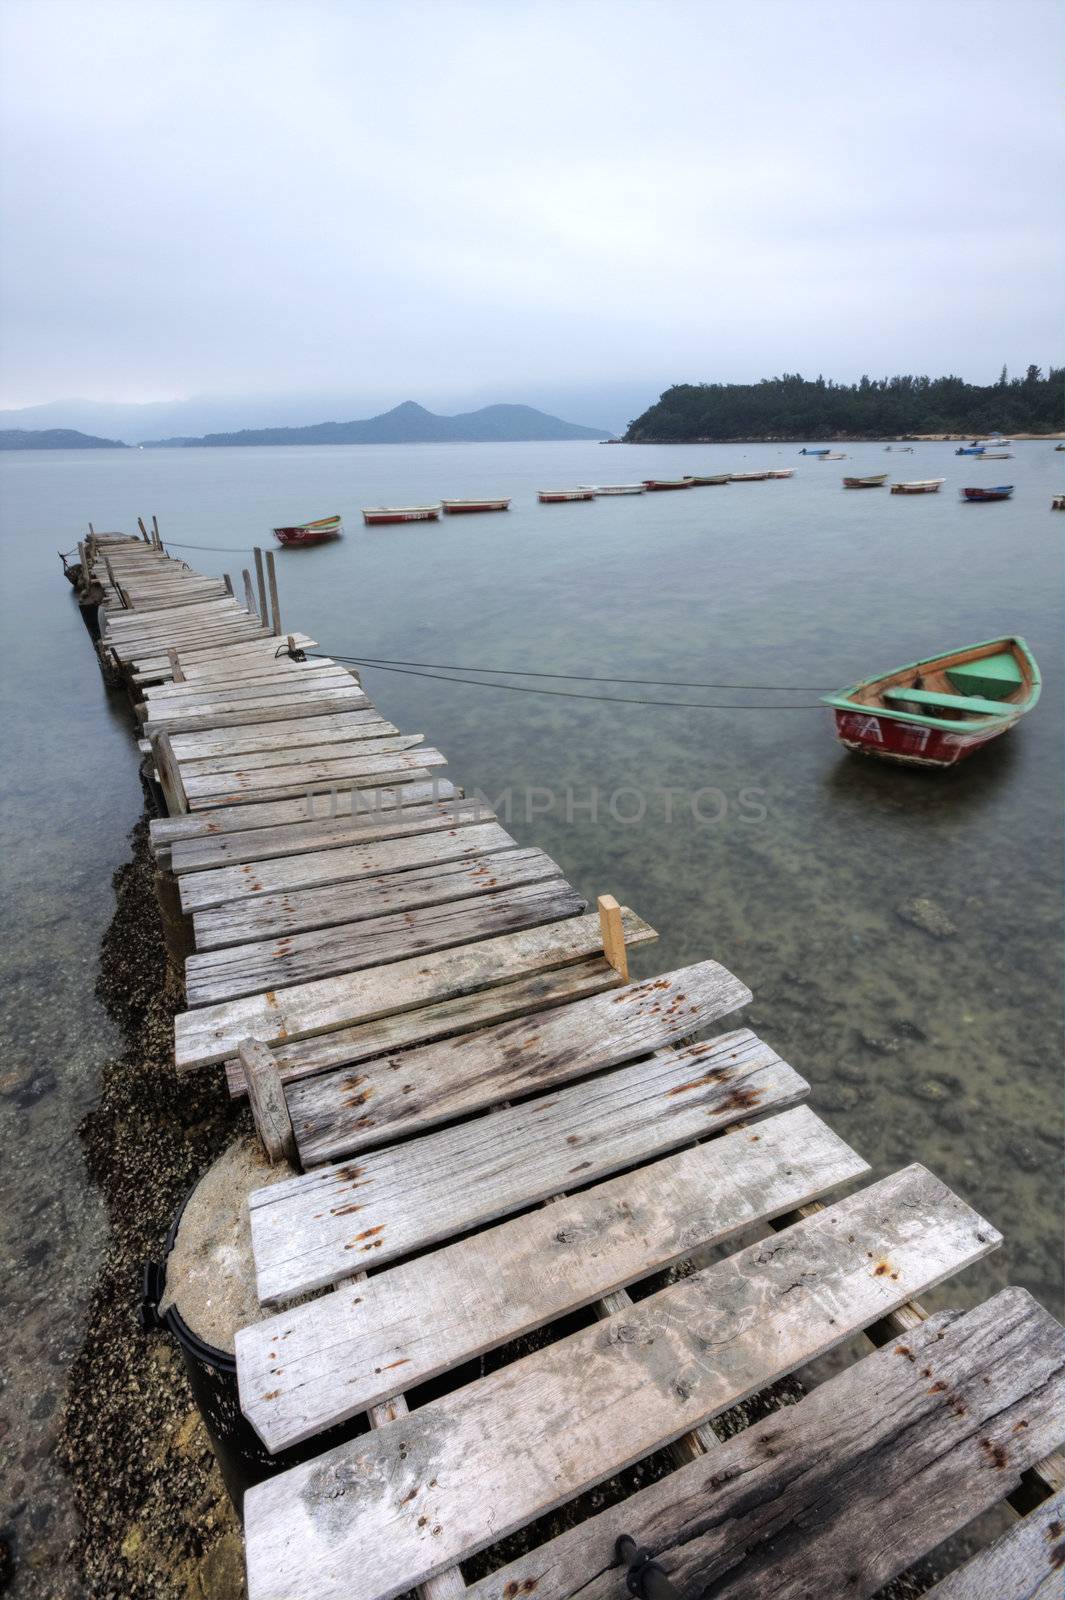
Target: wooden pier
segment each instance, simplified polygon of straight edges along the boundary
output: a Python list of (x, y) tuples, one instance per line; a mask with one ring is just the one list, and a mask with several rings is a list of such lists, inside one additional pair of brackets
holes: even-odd
[[(549, 855), (523, 846), (439, 772), (445, 757), (378, 714), (354, 673), (310, 650), (310, 636), (283, 632), (271, 560), (233, 579), (207, 579), (168, 555), (155, 527), (138, 538), (95, 534), (80, 547), (82, 603), (98, 603), (100, 665), (128, 689), (169, 815), (150, 824), (170, 972), (187, 1000), (174, 1029), (178, 1072), (224, 1071), (232, 1095), (248, 1094), (263, 1145), (293, 1176), (251, 1196), (258, 1297), (269, 1313), (236, 1336), (241, 1408), (273, 1452), (353, 1417), (367, 1420), (357, 1437), (250, 1489), (244, 1503), (249, 1600), (384, 1600), (414, 1591), (430, 1600), (617, 1600), (629, 1593), (738, 1600), (870, 1596), (983, 1512), (1005, 1501), (1027, 1512), (1000, 1541), (938, 1584), (935, 1600), (1018, 1600), (1061, 1595), (1065, 1546), (1065, 1334), (1026, 1292), (1009, 1288), (968, 1313), (924, 1314), (919, 1296), (998, 1246), (997, 1230), (919, 1164), (870, 1183), (868, 1165), (807, 1105), (808, 1083), (735, 1016), (753, 997), (715, 960), (631, 981), (627, 953), (656, 934), (606, 893), (591, 911)], [(723, 1441), (713, 1418), (864, 1330), (874, 1350), (799, 1402)], [(671, 1471), (546, 1539), (531, 1524), (667, 1448)], [(468, 1582), (461, 1564), (521, 1529), (526, 1551)], [(540, 1329), (548, 1333), (491, 1371), (470, 1363)]]

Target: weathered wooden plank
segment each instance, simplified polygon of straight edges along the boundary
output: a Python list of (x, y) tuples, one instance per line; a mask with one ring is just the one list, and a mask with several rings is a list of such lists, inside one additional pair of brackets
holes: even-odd
[(272, 694), (261, 701), (242, 701), (239, 709), (211, 707), (145, 722), (144, 731), (148, 734), (164, 726), (171, 734), (198, 730), (272, 722), (293, 718), (302, 718), (324, 712), (334, 712), (368, 707), (369, 703), (364, 693), (352, 682), (351, 688), (328, 689), (311, 693), (303, 690), (287, 697)]
[[(190, 799), (190, 811), (215, 818), (221, 809), (227, 812), (239, 806), (247, 808), (253, 805), (268, 804), (278, 800), (293, 800), (305, 803), (307, 794), (318, 794), (331, 783), (357, 789), (377, 789), (381, 786), (392, 788), (395, 784), (431, 781), (430, 766), (435, 770), (444, 759), (439, 752), (431, 751), (427, 762), (396, 767), (390, 766), (380, 771), (365, 771), (327, 780), (308, 778), (301, 782), (294, 777), (290, 784), (253, 789), (236, 799), (232, 796), (198, 795)], [(405, 756), (379, 758), (387, 762), (406, 760)], [(297, 768), (285, 769), (295, 773)]]
[(809, 1086), (765, 1044), (746, 1029), (684, 1049), (659, 1051), (654, 1057), (525, 1103), (361, 1156), (358, 1161), (315, 1169), (297, 1179), (251, 1194), (249, 1201), (259, 1297), (266, 1305), (338, 1281), (369, 1264), (377, 1265), (700, 1138), (745, 1116), (791, 1105), (805, 1096)]
[(287, 1161), (294, 1167), (298, 1166), (298, 1153), (284, 1091), (276, 1065), (269, 1050), (254, 1040), (244, 1040), (239, 1049), (239, 1057), (245, 1077), (254, 1124), (269, 1162)]
[(191, 839), (206, 839), (237, 832), (262, 831), (266, 843), (271, 829), (290, 824), (319, 824), (334, 819), (353, 825), (370, 824), (378, 817), (386, 824), (407, 806), (451, 801), (460, 793), (449, 780), (437, 775), (420, 783), (405, 783), (362, 790), (351, 784), (319, 785), (310, 798), (266, 802), (253, 806), (223, 808), (179, 819), (160, 819), (150, 827), (153, 847)]
[[(491, 1023), (526, 1015), (620, 986), (621, 979), (600, 954), (583, 958), (565, 967), (532, 973), (486, 990), (478, 990), (299, 1041), (271, 1046), (284, 1082), (290, 1084), (318, 1073), (435, 1039), (454, 1037)], [(236, 1060), (226, 1060), (226, 1076), (231, 1095), (244, 1093), (243, 1076)], [(649, 930), (629, 942), (655, 937)]]
[(495, 890), (453, 902), (331, 926), (326, 933), (316, 930), (253, 944), (241, 944), (190, 955), (186, 962), (185, 985), (189, 1005), (211, 1006), (243, 996), (262, 996), (264, 992), (409, 960), (422, 953), (438, 952), (580, 915), (588, 904), (559, 874), (555, 863), (543, 858), (554, 875), (506, 890)]
[(252, 754), (232, 753), (220, 756), (186, 757), (181, 764), (189, 777), (199, 778), (205, 775), (232, 775), (319, 762), (352, 759), (364, 760), (372, 756), (415, 749), (424, 742), (424, 734), (398, 734), (389, 736), (379, 734), (345, 742), (303, 743), (294, 739), (284, 748)]
[[(981, 1218), (922, 1168), (915, 1165), (774, 1236), (650, 1296), (637, 1304), (424, 1406), (389, 1426), (253, 1487), (244, 1501), (250, 1600), (385, 1600), (506, 1535), (841, 1342), (854, 1331), (993, 1248), (999, 1238)], [(846, 1588), (818, 1582), (818, 1592), (840, 1594)], [(842, 1433), (848, 1420), (834, 1412), (833, 1425)], [(718, 1451), (706, 1458), (720, 1472)], [(780, 1429), (788, 1413), (770, 1419)], [(768, 1467), (779, 1488), (775, 1460)]]
[[(266, 652), (273, 653), (277, 645), (265, 637), (259, 640), (220, 646), (192, 647), (183, 651), (183, 663), (188, 671), (188, 663), (220, 664), (231, 658), (235, 660), (243, 658), (251, 659), (266, 658)], [(165, 672), (169, 669), (164, 651), (135, 664), (136, 670), (132, 678), (137, 683), (159, 671)], [(309, 648), (317, 643), (309, 635), (299, 634), (295, 638), (299, 648)]]
[(174, 693), (155, 693), (147, 703), (149, 713), (148, 720), (157, 721), (213, 710), (239, 710), (246, 704), (250, 706), (264, 700), (279, 699), (294, 699), (325, 694), (333, 690), (359, 690), (353, 680), (341, 669), (330, 669), (297, 678), (282, 674), (273, 675), (272, 679), (239, 687), (225, 687), (195, 683), (188, 686), (188, 693), (179, 692), (183, 686), (176, 686)]
[(305, 741), (321, 745), (398, 734), (399, 730), (371, 707), (332, 716), (325, 715), (249, 727), (173, 735), (175, 752), (180, 760), (199, 759), (222, 755), (243, 756), (287, 748)]
[(246, 804), (253, 800), (292, 797), (307, 793), (307, 788), (330, 782), (364, 784), (368, 779), (378, 786), (394, 777), (401, 778), (412, 772), (425, 773), (428, 769), (446, 764), (446, 756), (431, 747), (423, 747), (414, 752), (398, 751), (377, 755), (346, 756), (331, 760), (296, 763), (278, 767), (249, 768), (234, 772), (197, 774), (193, 768), (184, 779), (193, 810), (206, 806)]
[(1065, 1494), (1060, 1493), (1043, 1502), (1001, 1538), (926, 1593), (926, 1600), (1061, 1600), (1065, 1567)]
[(417, 870), (394, 873), (280, 894), (252, 897), (196, 913), (194, 925), (196, 949), (203, 951), (231, 944), (256, 942), (404, 911), (409, 911), (562, 876), (556, 863), (540, 850), (519, 850), (515, 848), (486, 859), (483, 855), (462, 857)]
[(808, 1109), (798, 1108), (715, 1140), (710, 1140), (381, 1273), (249, 1327), (236, 1335), (236, 1356), (242, 1408), (271, 1452), (289, 1446), (363, 1410), (394, 1391), (406, 1389), (630, 1283), (868, 1171), (868, 1166)]
[(257, 691), (261, 693), (275, 686), (311, 686), (323, 683), (351, 681), (344, 668), (324, 663), (313, 666), (278, 662), (250, 668), (220, 671), (208, 677), (198, 676), (183, 681), (171, 680), (147, 686), (143, 691), (145, 702), (153, 707), (181, 703), (182, 698), (217, 698), (239, 694), (245, 696)]
[(453, 1039), (378, 1058), (350, 1070), (319, 1076), (289, 1088), (290, 1109), (305, 1167), (333, 1161), (387, 1138), (398, 1138), (504, 1100), (515, 1099), (622, 1063), (703, 1030), (751, 1001), (751, 991), (717, 963), (708, 961), (534, 1016), (526, 1016)]
[[(655, 1553), (683, 1594), (722, 1594), (731, 1598), (869, 1595), (928, 1549), (938, 1523), (943, 1537), (998, 1501), (1033, 1452), (1029, 1430), (1045, 1436), (1061, 1426), (1061, 1329), (1024, 1291), (1009, 1288), (969, 1313), (943, 1312), (818, 1388), (797, 1406), (780, 1411), (724, 1443), (719, 1449), (490, 1574), (472, 1586), (468, 1600), (503, 1600), (534, 1593), (558, 1600), (618, 1600), (628, 1593), (613, 1547), (622, 1531)], [(951, 1578), (930, 1594), (948, 1600), (1012, 1600), (1011, 1584), (985, 1591), (950, 1590)], [(1035, 1600), (1032, 1588), (1017, 1590), (1017, 1599)]]
[(497, 823), (490, 821), (471, 826), (443, 829), (340, 848), (304, 851), (294, 856), (284, 856), (255, 864), (187, 874), (182, 889), (182, 909), (194, 912), (240, 900), (288, 895), (293, 891), (419, 871), (446, 863), (518, 849), (516, 840)]
[[(174, 871), (185, 874), (203, 872), (235, 864), (271, 861), (293, 855), (417, 836), (423, 833), (454, 831), (495, 821), (495, 813), (477, 800), (437, 798), (430, 783), (425, 794), (418, 785), (405, 785), (394, 791), (401, 798), (386, 805), (369, 804), (352, 815), (324, 816), (292, 823), (241, 830), (194, 839), (179, 840), (173, 845)], [(359, 801), (372, 800), (374, 791), (354, 791)], [(448, 792), (457, 793), (449, 783)]]
[[(564, 923), (508, 934), (467, 947), (391, 964), (388, 968), (328, 979), (179, 1014), (175, 1019), (175, 1060), (179, 1072), (220, 1062), (236, 1054), (239, 1041), (248, 1035), (270, 1045), (297, 1040), (442, 1000), (582, 959), (598, 950), (598, 915), (567, 919)], [(632, 911), (625, 907), (626, 939), (631, 944), (656, 935)]]

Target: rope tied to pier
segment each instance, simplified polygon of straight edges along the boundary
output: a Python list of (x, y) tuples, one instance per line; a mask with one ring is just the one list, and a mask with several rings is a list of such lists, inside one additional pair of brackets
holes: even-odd
[[(317, 658), (335, 660), (403, 675), (419, 677), (439, 682), (454, 683), (505, 690), (514, 692), (605, 703), (672, 708), (740, 711), (751, 710), (821, 710), (820, 702), (764, 703), (726, 704), (623, 696), (590, 694), (579, 691), (554, 689), (532, 685), (522, 685), (456, 676), (440, 670), (421, 670), (368, 658), (312, 652)], [(790, 692), (795, 686), (743, 685), (705, 685), (705, 687), (742, 691), (759, 689)], [(579, 681), (640, 682), (668, 684), (671, 680), (591, 679), (584, 679), (578, 674), (542, 674), (546, 676), (573, 678)], [(503, 673), (510, 669), (465, 669), (484, 672), (493, 670)]]

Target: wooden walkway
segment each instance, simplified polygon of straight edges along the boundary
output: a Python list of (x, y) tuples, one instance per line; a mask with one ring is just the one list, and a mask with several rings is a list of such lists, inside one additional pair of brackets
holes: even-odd
[[(250, 1200), (258, 1295), (271, 1314), (237, 1336), (241, 1407), (272, 1452), (360, 1415), (367, 1425), (353, 1440), (252, 1488), (244, 1504), (250, 1600), (384, 1600), (396, 1596), (618, 1600), (630, 1591), (615, 1545), (623, 1534), (650, 1550), (683, 1600), (868, 1596), (981, 1513), (1008, 1498), (1031, 1511), (1004, 1539), (937, 1587), (939, 1600), (1060, 1596), (1065, 1555), (1065, 1335), (1027, 1293), (1008, 1289), (969, 1313), (925, 1316), (918, 1297), (998, 1246), (996, 1229), (918, 1164), (870, 1183), (868, 1167), (805, 1103), (807, 1083), (735, 1016), (753, 997), (715, 960), (630, 982), (627, 951), (656, 937), (637, 913), (604, 896), (591, 912), (553, 859), (520, 843), (438, 772), (445, 758), (378, 714), (354, 673), (322, 657), (303, 659), (309, 636), (282, 634), (271, 562), (235, 583), (205, 578), (167, 556), (155, 529), (139, 538), (95, 535), (80, 551), (99, 605), (101, 662), (129, 688), (169, 815), (150, 824), (171, 974), (188, 1000), (174, 1028), (178, 1071), (224, 1070), (231, 1094), (249, 1094), (263, 1144), (294, 1173)], [(666, 1446), (674, 1471), (545, 1542), (530, 1531), (527, 1553), (468, 1584), (461, 1563)], [(875, 1350), (799, 1402), (722, 1443), (712, 1419), (864, 1329)], [(471, 1361), (566, 1319), (553, 1338), (477, 1377)]]

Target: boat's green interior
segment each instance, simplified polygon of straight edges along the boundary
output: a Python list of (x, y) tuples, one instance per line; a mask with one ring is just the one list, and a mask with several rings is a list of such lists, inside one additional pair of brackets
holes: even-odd
[(1003, 708), (1001, 702), (978, 696), (941, 693), (902, 687), (885, 689), (883, 697), (886, 701), (911, 703), (918, 706), (986, 716), (1000, 714)]
[(1023, 674), (1015, 655), (1010, 651), (1003, 652), (959, 664), (948, 669), (946, 674), (951, 684), (959, 694), (981, 696), (992, 701), (1000, 701), (1008, 697), (1023, 681)]

